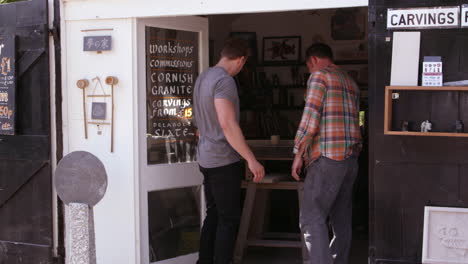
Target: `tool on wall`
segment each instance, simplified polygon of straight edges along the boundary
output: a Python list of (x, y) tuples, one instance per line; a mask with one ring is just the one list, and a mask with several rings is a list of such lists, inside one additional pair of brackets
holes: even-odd
[[(86, 79), (82, 79), (78, 80), (76, 84), (78, 88), (82, 89), (83, 103), (83, 110), (84, 122), (85, 138), (88, 139), (88, 124), (97, 126), (97, 134), (102, 136), (102, 126), (109, 125), (111, 126), (111, 153), (115, 152), (114, 151), (114, 115), (115, 111), (114, 100), (114, 87), (119, 82), (117, 77), (111, 76), (106, 77), (105, 82), (106, 84), (111, 86), (111, 94), (107, 94), (102, 84), (100, 77), (96, 76), (92, 80), (94, 87), (90, 95), (86, 95), (85, 89), (89, 86), (89, 81)], [(86, 108), (87, 106), (86, 97), (90, 97), (92, 101), (91, 103), (90, 120), (92, 121), (88, 121)], [(110, 122), (106, 122), (108, 119), (107, 110), (108, 102), (106, 102), (110, 96), (111, 102), (111, 118)], [(94, 100), (98, 100), (102, 100), (97, 102)]]
[(86, 106), (86, 101), (85, 90), (87, 86), (88, 88), (89, 82), (87, 79), (79, 79), (76, 84), (78, 88), (82, 90), (83, 104), (83, 109), (84, 123), (85, 139), (89, 138), (88, 137), (87, 125)]
[(114, 84), (115, 86), (118, 82), (118, 78), (113, 76), (108, 76), (105, 81), (107, 85), (110, 85), (111, 87), (111, 152), (113, 152), (114, 146)]

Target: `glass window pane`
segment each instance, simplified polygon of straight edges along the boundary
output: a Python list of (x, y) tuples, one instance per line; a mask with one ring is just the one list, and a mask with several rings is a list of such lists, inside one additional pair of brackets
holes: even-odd
[(200, 187), (188, 187), (169, 190), (148, 192), (148, 196), (149, 246), (150, 262), (154, 262), (167, 259), (198, 252), (199, 247), (200, 225)]
[(147, 107), (147, 158), (148, 164), (191, 162), (195, 161), (196, 155), (196, 142), (195, 127), (192, 121), (193, 89), (199, 70), (199, 33), (193, 32), (152, 27), (146, 27), (146, 87), (147, 95), (146, 99)]

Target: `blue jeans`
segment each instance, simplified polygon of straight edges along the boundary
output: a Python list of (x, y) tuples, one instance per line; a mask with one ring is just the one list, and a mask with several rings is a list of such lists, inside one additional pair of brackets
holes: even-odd
[(243, 173), (242, 164), (240, 161), (232, 164), (215, 168), (206, 168), (200, 167), (200, 170), (204, 176), (204, 191), (206, 201), (207, 213), (202, 229), (200, 241), (200, 247), (198, 264), (227, 264), (231, 263), (240, 220), (241, 209), (240, 200), (241, 181)]
[[(352, 192), (355, 179), (357, 175), (358, 167), (357, 157), (351, 157), (343, 161), (337, 161), (329, 159), (325, 157), (321, 157), (307, 168), (307, 174), (304, 185), (304, 191), (300, 211), (300, 226), (308, 251), (310, 264), (347, 264), (350, 250), (352, 235)], [(334, 236), (330, 243), (329, 232), (327, 219), (329, 219)]]

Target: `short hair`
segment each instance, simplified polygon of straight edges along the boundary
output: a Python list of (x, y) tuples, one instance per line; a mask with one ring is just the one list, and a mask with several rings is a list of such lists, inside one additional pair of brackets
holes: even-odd
[(250, 54), (250, 49), (248, 45), (247, 41), (237, 38), (231, 38), (226, 41), (223, 48), (221, 52), (221, 57), (224, 57), (231, 60), (236, 59), (242, 57), (248, 57)]
[(331, 48), (327, 45), (323, 43), (315, 43), (313, 44), (307, 48), (306, 53), (306, 59), (308, 59), (313, 56), (320, 58), (327, 58), (331, 60), (333, 60), (333, 52)]

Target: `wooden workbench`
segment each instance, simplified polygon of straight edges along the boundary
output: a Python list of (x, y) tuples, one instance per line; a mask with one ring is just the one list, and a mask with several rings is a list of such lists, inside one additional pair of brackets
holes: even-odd
[[(302, 198), (303, 188), (303, 182), (294, 181), (292, 177), (286, 174), (282, 179), (278, 174), (272, 175), (266, 175), (264, 181), (260, 183), (255, 183), (251, 181), (253, 176), (246, 165), (246, 181), (242, 181), (242, 188), (246, 188), (246, 194), (234, 255), (234, 264), (241, 264), (245, 248), (250, 246), (269, 247), (302, 248), (303, 263), (307, 263), (308, 255), (302, 235), (298, 234), (276, 234), (283, 237), (283, 240), (276, 240), (268, 239), (263, 232), (263, 228), (261, 232), (249, 232), (252, 226), (263, 226), (265, 218), (265, 209), (267, 201), (265, 198), (265, 193), (261, 193), (262, 191), (277, 190), (297, 190), (298, 196), (299, 204)], [(271, 144), (270, 140), (250, 140), (248, 144), (259, 161), (276, 160), (293, 160), (293, 140), (283, 140), (277, 145)], [(296, 240), (291, 240), (291, 237), (300, 238)], [(261, 207), (255, 210), (254, 216), (254, 207)]]

